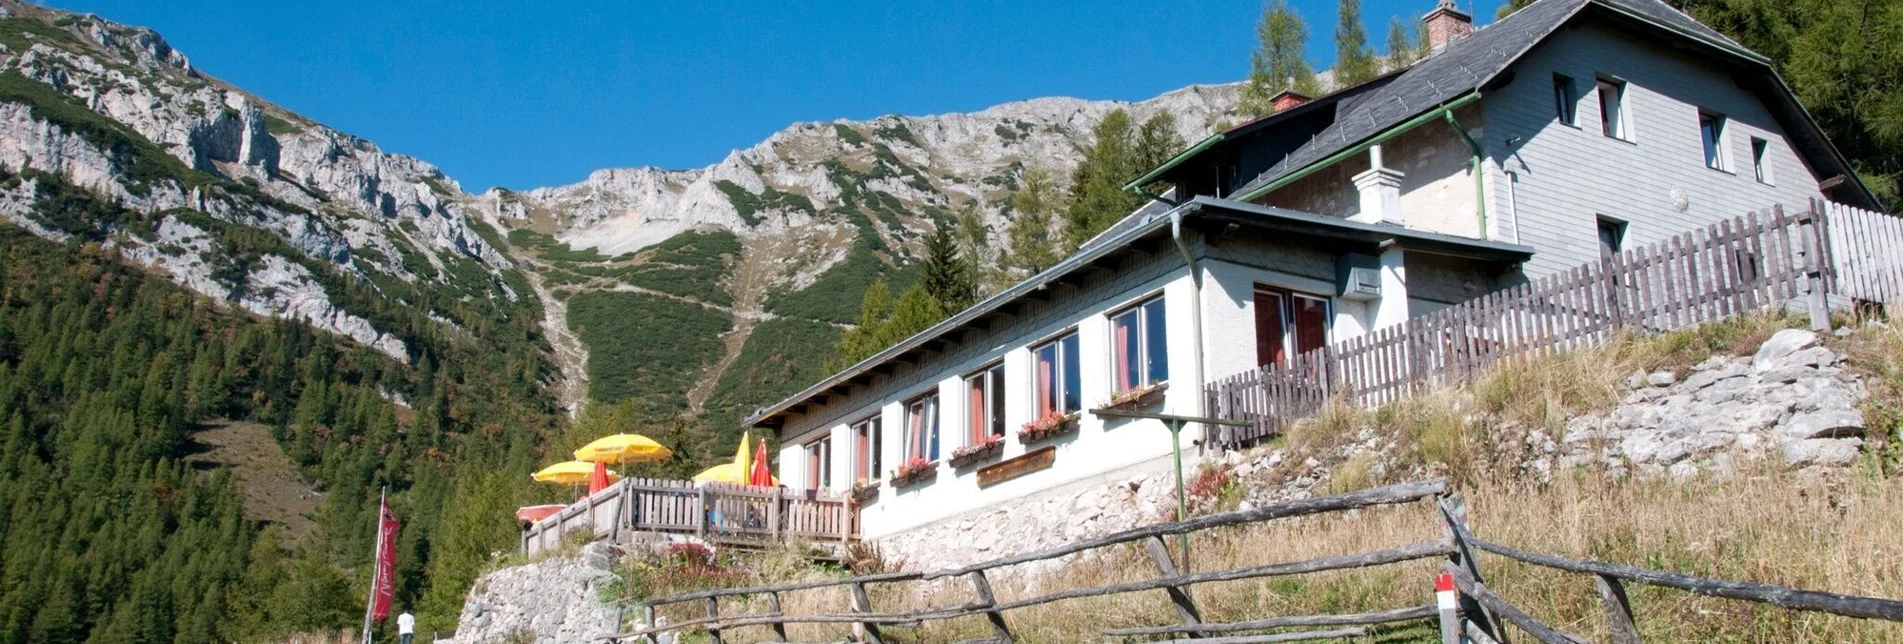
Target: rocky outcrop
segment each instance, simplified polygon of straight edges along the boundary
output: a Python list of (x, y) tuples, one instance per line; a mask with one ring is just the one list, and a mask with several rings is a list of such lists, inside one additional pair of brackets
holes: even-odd
[(599, 601), (603, 587), (617, 578), (612, 571), (614, 558), (607, 544), (599, 542), (584, 546), (576, 557), (551, 557), (527, 564), (500, 569), (481, 576), (474, 584), (459, 617), (454, 642), (467, 644), (498, 642), (532, 642), (536, 644), (562, 644), (592, 642), (617, 631), (621, 610)]
[[(186, 244), (174, 236), (153, 240), (115, 233), (105, 241), (128, 255), (159, 264), (177, 280), (198, 291), (261, 314), (291, 318), (347, 337), (404, 360), (404, 344), (332, 302), (300, 260), (316, 260), (336, 271), (366, 277), (379, 274), (411, 282), (445, 282), (455, 256), (472, 260), (494, 275), (492, 298), (517, 298), (499, 276), (514, 263), (475, 232), (463, 205), (470, 197), (432, 165), (410, 157), (385, 154), (367, 141), (324, 127), (198, 73), (189, 60), (154, 31), (6, 0), (0, 6), (14, 20), (40, 20), (46, 28), (19, 33), (26, 45), (17, 49), (0, 46), (0, 70), (42, 83), (66, 99), (32, 98), (27, 102), (0, 102), (0, 167), (11, 173), (40, 171), (148, 216), (180, 209), (197, 211), (233, 224), (270, 231), (305, 258), (280, 257), (246, 264), (258, 272), (238, 280), (213, 278), (210, 269), (230, 266), (216, 244)], [(46, 237), (65, 238), (60, 232), (35, 220), (35, 178), (8, 187), (0, 201), (0, 216)], [(154, 176), (154, 163), (130, 159), (128, 147), (138, 147), (150, 141), (140, 154), (166, 154), (185, 166), (173, 176)], [(72, 115), (64, 99), (97, 113), (101, 120)]]
[[(1004, 204), (1023, 167), (1039, 167), (1063, 178), (1080, 162), (1080, 150), (1090, 142), (1091, 128), (1112, 110), (1123, 109), (1138, 121), (1166, 111), (1175, 117), (1178, 134), (1191, 142), (1207, 135), (1214, 125), (1230, 116), (1240, 94), (1236, 85), (1193, 86), (1138, 103), (1063, 98), (1043, 98), (1004, 104), (976, 112), (923, 116), (883, 116), (872, 120), (798, 123), (751, 147), (734, 151), (718, 164), (695, 170), (664, 170), (652, 167), (599, 170), (580, 183), (516, 193), (486, 192), (482, 201), (498, 219), (523, 218), (532, 210), (551, 214), (560, 225), (559, 238), (575, 247), (594, 248), (611, 255), (638, 249), (690, 229), (715, 225), (745, 236), (779, 234), (811, 223), (820, 212), (843, 206), (844, 195), (867, 189), (882, 192), (915, 209), (972, 206), (984, 214), (994, 234), (1001, 234), (1006, 220)], [(737, 189), (758, 197), (769, 190), (800, 196), (812, 207), (735, 202), (731, 192)]]
[(1703, 472), (1727, 473), (1737, 466), (1735, 459), (1774, 457), (1790, 468), (1849, 465), (1860, 455), (1866, 423), (1857, 405), (1867, 394), (1858, 376), (1843, 369), (1843, 356), (1820, 344), (1814, 332), (1786, 329), (1770, 337), (1753, 356), (1715, 356), (1690, 368), (1682, 378), (1675, 372), (1635, 373), (1622, 384), (1627, 391), (1621, 404), (1610, 412), (1579, 417), (1569, 422), (1557, 452), (1562, 467), (1598, 462), (1614, 469), (1633, 468), (1638, 474), (1690, 476)]

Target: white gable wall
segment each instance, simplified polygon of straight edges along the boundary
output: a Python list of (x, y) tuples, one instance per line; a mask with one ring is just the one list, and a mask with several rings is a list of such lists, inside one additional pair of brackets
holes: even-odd
[[(1485, 147), (1489, 154), (1489, 205), (1498, 240), (1528, 244), (1538, 251), (1526, 268), (1532, 278), (1598, 259), (1597, 215), (1628, 221), (1624, 244), (1628, 248), (1650, 244), (1691, 229), (1782, 203), (1787, 213), (1802, 210), (1811, 198), (1822, 198), (1814, 176), (1789, 145), (1779, 125), (1756, 96), (1735, 84), (1728, 73), (1691, 57), (1594, 23), (1559, 31), (1515, 65), (1513, 82), (1485, 95)], [(1604, 136), (1595, 84), (1601, 74), (1627, 81), (1624, 102), (1632, 132), (1630, 142)], [(1730, 173), (1705, 167), (1698, 117), (1701, 108), (1728, 116)], [(1573, 78), (1577, 95), (1575, 127), (1558, 123), (1552, 85), (1554, 72)], [(1769, 139), (1775, 186), (1757, 183), (1751, 167), (1750, 137)]]

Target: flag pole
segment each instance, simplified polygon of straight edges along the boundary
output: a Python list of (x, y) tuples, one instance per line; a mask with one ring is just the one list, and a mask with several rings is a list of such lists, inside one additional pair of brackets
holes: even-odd
[(376, 517), (376, 532), (377, 536), (373, 552), (372, 568), (373, 572), (362, 625), (361, 636), (361, 644), (372, 644), (373, 613), (376, 599), (377, 590), (380, 584), (381, 567), (377, 562), (378, 553), (382, 553), (383, 528), (382, 530), (383, 510), (387, 488), (380, 486), (379, 497), (379, 504)]

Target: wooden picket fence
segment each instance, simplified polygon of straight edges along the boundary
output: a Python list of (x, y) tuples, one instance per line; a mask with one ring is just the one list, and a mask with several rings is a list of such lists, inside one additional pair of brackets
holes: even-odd
[(574, 503), (559, 512), (529, 526), (521, 536), (521, 551), (531, 555), (560, 545), (566, 535), (586, 532), (592, 538), (617, 539), (628, 531), (694, 535), (723, 545), (764, 546), (795, 540), (820, 541), (848, 541), (858, 538), (858, 513), (844, 493), (724, 484), (698, 484), (679, 480), (627, 478)]
[(1252, 421), (1250, 426), (1212, 428), (1213, 443), (1231, 450), (1273, 435), (1287, 422), (1314, 415), (1333, 397), (1374, 406), (1406, 397), (1421, 388), (1463, 381), (1504, 361), (1603, 344), (1620, 335), (1643, 336), (1735, 317), (1769, 307), (1801, 304), (1816, 325), (1827, 325), (1831, 299), (1881, 303), (1903, 298), (1903, 219), (1818, 201), (1805, 212), (1789, 216), (1779, 208), (1738, 217), (1485, 296), (1293, 357), (1286, 362), (1211, 381), (1206, 390), (1207, 412), (1218, 418)]
[[(1615, 638), (1620, 644), (1639, 642), (1622, 583), (1639, 583), (1786, 608), (1903, 623), (1903, 601), (1730, 581), (1522, 551), (1473, 537), (1464, 502), (1442, 481), (1429, 479), (1143, 527), (957, 568), (863, 575), (789, 584), (717, 589), (650, 599), (642, 604), (641, 623), (631, 630), (601, 638), (613, 642), (656, 642), (660, 634), (699, 633), (713, 644), (735, 640), (788, 642), (787, 624), (850, 625), (858, 641), (879, 644), (893, 640), (893, 630), (918, 626), (924, 622), (981, 616), (989, 635), (974, 641), (1007, 644), (1018, 641), (1006, 616), (1008, 612), (1073, 599), (1164, 591), (1175, 611), (1175, 624), (1102, 630), (1103, 638), (1148, 638), (1180, 636), (1169, 644), (1249, 644), (1368, 636), (1367, 626), (1439, 620), (1443, 643), (1508, 642), (1503, 626), (1510, 624), (1543, 642), (1571, 644), (1585, 640), (1549, 627), (1487, 588), (1474, 554), (1485, 552), (1539, 566), (1592, 575), (1600, 587)], [(1172, 557), (1166, 537), (1282, 519), (1413, 504), (1431, 500), (1443, 527), (1420, 542), (1373, 551), (1210, 571), (1195, 571)], [(1374, 567), (1443, 558), (1443, 568), (1458, 592), (1420, 604), (1352, 614), (1277, 616), (1238, 622), (1208, 622), (1192, 591), (1194, 585)], [(1141, 544), (1154, 566), (1157, 576), (1109, 585), (1072, 588), (1033, 587), (1025, 598), (999, 598), (993, 591), (989, 573), (1019, 565), (1058, 561), (1123, 544)], [(868, 587), (876, 584), (943, 583), (961, 579), (970, 585), (975, 602), (882, 613), (871, 604)], [(836, 588), (850, 591), (840, 613), (790, 614), (783, 610), (783, 595)], [(908, 597), (945, 596), (938, 592), (899, 593)], [(768, 629), (771, 633), (737, 633), (742, 629)], [(1097, 640), (1079, 632), (1075, 641)], [(916, 634), (896, 638), (915, 642)]]

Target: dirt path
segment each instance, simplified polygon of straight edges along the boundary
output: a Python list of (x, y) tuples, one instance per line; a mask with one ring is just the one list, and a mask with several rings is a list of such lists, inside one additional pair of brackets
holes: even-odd
[(229, 468), (238, 480), (243, 492), (245, 514), (247, 518), (281, 524), (287, 531), (286, 542), (290, 543), (317, 533), (319, 529), (315, 519), (322, 496), (304, 482), (292, 463), (272, 437), (269, 426), (246, 422), (218, 421), (191, 435), (191, 439), (201, 449), (184, 460), (207, 475), (221, 467)]

